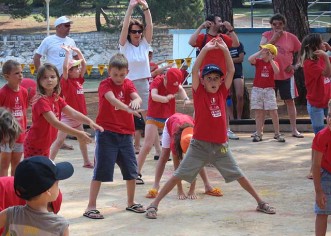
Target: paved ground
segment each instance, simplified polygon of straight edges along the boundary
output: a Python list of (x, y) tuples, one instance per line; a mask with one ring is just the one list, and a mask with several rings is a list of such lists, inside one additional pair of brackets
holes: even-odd
[[(82, 216), (88, 200), (89, 185), (93, 170), (82, 168), (82, 161), (76, 141), (68, 140), (75, 147), (75, 151), (61, 151), (56, 161), (71, 161), (76, 169), (73, 177), (60, 183), (64, 197), (64, 201), (60, 213), (70, 221), (70, 235), (174, 235), (178, 236), (187, 235), (263, 235), (298, 235), (302, 236), (314, 235), (314, 218), (313, 207), (314, 199), (313, 182), (305, 178), (310, 165), (310, 147), (313, 136), (312, 134), (305, 134), (305, 139), (298, 139), (287, 136), (286, 143), (277, 143), (272, 138), (272, 133), (264, 135), (265, 141), (258, 143), (252, 143), (249, 134), (239, 134), (241, 140), (229, 142), (240, 166), (264, 199), (277, 208), (277, 215), (266, 215), (255, 211), (256, 203), (236, 182), (227, 184), (214, 168), (208, 167), (208, 174), (213, 185), (222, 188), (224, 196), (219, 198), (205, 195), (201, 179), (199, 179), (196, 191), (198, 195), (198, 200), (177, 200), (175, 189), (166, 197), (159, 207), (159, 218), (155, 220), (146, 219), (143, 214), (138, 214), (125, 211), (126, 203), (126, 188), (118, 169), (116, 167), (115, 182), (103, 184), (98, 201), (98, 208), (105, 216), (105, 220), (92, 220)], [(136, 201), (147, 206), (151, 200), (144, 197), (147, 191), (151, 187), (156, 163), (150, 154), (143, 169), (143, 175), (146, 185), (137, 186), (136, 195)], [(168, 162), (163, 182), (167, 180), (172, 172), (172, 163)], [(90, 144), (89, 148), (90, 156), (93, 157), (94, 144)], [(185, 183), (186, 190), (189, 184)]]

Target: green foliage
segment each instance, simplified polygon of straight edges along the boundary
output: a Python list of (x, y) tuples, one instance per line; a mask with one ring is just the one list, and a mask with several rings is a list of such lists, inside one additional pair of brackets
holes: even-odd
[(9, 0), (3, 0), (0, 2), (4, 5), (3, 6), (4, 13), (9, 14), (10, 14), (12, 18), (17, 19), (22, 19), (28, 16), (32, 13), (31, 2), (28, 0), (15, 0), (17, 1)]

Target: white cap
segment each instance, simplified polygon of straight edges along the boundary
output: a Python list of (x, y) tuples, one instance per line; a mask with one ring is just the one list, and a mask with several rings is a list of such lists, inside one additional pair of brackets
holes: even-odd
[(57, 27), (58, 25), (68, 23), (72, 24), (73, 23), (69, 18), (65, 16), (60, 16), (62, 17), (57, 18), (55, 22), (54, 21), (54, 26)]

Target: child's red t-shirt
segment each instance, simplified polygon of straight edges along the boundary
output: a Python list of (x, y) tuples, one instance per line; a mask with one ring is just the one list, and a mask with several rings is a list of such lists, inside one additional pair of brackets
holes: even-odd
[(321, 167), (331, 173), (331, 141), (330, 143), (331, 137), (331, 132), (329, 128), (330, 127), (325, 127), (325, 128), (318, 132), (314, 138), (313, 141), (312, 145), (312, 149), (317, 151), (323, 153), (323, 159), (322, 157)]

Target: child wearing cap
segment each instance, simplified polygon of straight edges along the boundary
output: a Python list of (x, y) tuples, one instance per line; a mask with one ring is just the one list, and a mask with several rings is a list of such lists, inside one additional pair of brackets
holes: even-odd
[[(146, 198), (154, 198), (157, 196), (160, 185), (160, 181), (171, 152), (173, 157), (174, 170), (178, 168), (180, 162), (183, 158), (183, 154), (187, 151), (189, 144), (193, 134), (193, 129), (194, 121), (192, 117), (185, 114), (179, 113), (175, 113), (166, 120), (165, 125), (163, 130), (162, 141), (162, 149), (161, 156), (157, 164), (155, 174), (155, 180), (153, 186), (154, 187), (147, 192)], [(201, 168), (200, 175), (204, 183), (205, 189), (205, 194), (213, 196), (222, 196), (223, 194), (219, 188), (213, 188), (209, 182), (208, 177), (206, 173), (205, 168)], [(193, 181), (187, 194), (187, 196), (184, 192), (181, 182), (177, 185), (177, 198), (181, 200), (186, 199), (196, 199), (197, 197), (195, 193), (195, 185), (196, 181)]]
[(110, 60), (108, 68), (109, 73), (109, 77), (104, 80), (100, 83), (98, 91), (99, 97), (99, 111), (96, 120), (96, 122), (104, 127), (104, 132), (96, 132), (95, 162), (94, 171), (90, 187), (90, 195), (88, 205), (83, 216), (93, 219), (104, 219), (103, 215), (96, 209), (96, 201), (102, 182), (113, 182), (115, 162), (120, 167), (123, 178), (126, 182), (127, 192), (127, 206), (126, 210), (138, 213), (145, 213), (144, 207), (134, 201), (136, 184), (135, 181), (138, 176), (137, 169), (137, 163), (134, 151), (132, 136), (134, 133), (134, 126), (133, 115), (139, 116), (140, 108), (142, 101), (132, 81), (127, 78), (128, 70), (128, 62), (123, 54), (117, 53)]
[[(158, 206), (160, 202), (182, 179), (192, 183), (203, 166), (208, 163), (213, 164), (219, 171), (225, 180), (225, 182), (229, 182), (237, 180), (242, 187), (255, 198), (258, 204), (256, 210), (269, 214), (275, 214), (275, 209), (261, 199), (249, 181), (244, 175), (233, 157), (227, 143), (227, 135), (225, 105), (225, 100), (233, 79), (234, 67), (230, 54), (226, 45), (222, 39), (213, 39), (203, 47), (196, 60), (192, 70), (192, 88), (194, 101), (195, 115), (195, 124), (193, 132), (193, 136), (185, 157), (173, 175), (166, 183), (157, 196), (147, 209), (146, 217), (150, 219), (157, 219), (157, 214)], [(202, 78), (200, 83), (199, 69), (208, 51), (220, 49), (223, 51), (226, 63), (227, 73), (223, 78), (223, 73), (218, 66), (211, 64), (204, 66), (202, 73)]]
[(141, 171), (146, 158), (154, 144), (156, 138), (158, 134), (158, 129), (163, 129), (166, 119), (175, 113), (176, 106), (175, 95), (178, 93), (181, 98), (184, 99), (184, 104), (190, 101), (184, 89), (181, 85), (182, 78), (182, 74), (180, 70), (176, 68), (170, 68), (165, 75), (161, 75), (156, 77), (153, 81), (150, 86), (150, 93), (148, 103), (148, 107), (146, 119), (145, 132), (145, 137), (144, 144), (138, 155), (138, 175), (137, 184), (145, 184), (141, 177)]
[(49, 159), (42, 156), (36, 156), (23, 160), (17, 167), (14, 179), (14, 186), (15, 192), (18, 196), (26, 201), (26, 205), (22, 206), (14, 206), (0, 212), (0, 227), (4, 227), (4, 235), (30, 235), (32, 231), (34, 235), (69, 235), (69, 223), (65, 218), (48, 211), (48, 207), (49, 203), (54, 201), (58, 198), (59, 192), (59, 188), (58, 186), (59, 180), (63, 180), (71, 177), (74, 171), (73, 166), (68, 162), (55, 163)]
[(278, 109), (276, 100), (274, 75), (279, 73), (279, 69), (278, 64), (274, 59), (277, 54), (277, 49), (274, 45), (270, 44), (260, 45), (261, 48), (262, 49), (255, 53), (248, 58), (249, 62), (256, 67), (255, 78), (253, 82), (253, 86), (251, 94), (251, 110), (255, 111), (256, 132), (253, 136), (252, 142), (258, 142), (262, 141), (263, 129), (265, 118), (265, 111), (269, 111), (270, 116), (271, 116), (274, 128), (274, 138), (279, 142), (285, 142), (285, 138), (280, 134), (279, 127), (279, 121), (277, 109)]
[[(85, 99), (83, 86), (84, 82), (84, 75), (86, 71), (86, 62), (84, 57), (81, 51), (76, 47), (63, 45), (62, 48), (66, 51), (63, 67), (63, 73), (60, 81), (62, 97), (64, 98), (68, 105), (69, 105), (74, 109), (85, 115), (87, 115), (86, 103)], [(50, 158), (54, 160), (67, 135), (66, 133), (59, 130), (57, 136), (57, 138), (52, 145), (50, 154)], [(83, 124), (63, 113), (61, 115), (61, 122), (62, 122), (71, 127), (84, 132)], [(88, 168), (93, 168), (93, 165), (90, 161), (88, 156), (87, 145), (86, 143), (80, 143), (79, 145), (82, 155), (84, 162), (83, 167)], [(75, 60), (70, 59), (70, 55), (72, 51), (76, 53), (79, 59)]]

